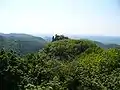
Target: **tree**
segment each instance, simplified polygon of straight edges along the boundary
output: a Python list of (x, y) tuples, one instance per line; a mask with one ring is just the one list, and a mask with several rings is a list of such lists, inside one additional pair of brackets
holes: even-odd
[(1, 80), (0, 85), (1, 86), (0, 89), (3, 90), (19, 90), (19, 88), (22, 88), (23, 89), (25, 83), (23, 83), (24, 77), (25, 73), (27, 73), (26, 70), (27, 70), (26, 67), (21, 58), (20, 58), (12, 51), (5, 51), (3, 48), (0, 52), (0, 82)]
[(52, 42), (59, 40), (67, 39), (69, 38), (63, 35), (57, 35), (56, 33), (56, 35), (52, 37)]

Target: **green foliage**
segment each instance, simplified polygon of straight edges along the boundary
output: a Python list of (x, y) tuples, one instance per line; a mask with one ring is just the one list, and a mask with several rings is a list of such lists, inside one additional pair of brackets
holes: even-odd
[(89, 48), (93, 47), (97, 47), (94, 43), (87, 40), (79, 40), (65, 39), (66, 40), (61, 40), (50, 43), (44, 48), (44, 52), (48, 54), (46, 55), (48, 55), (52, 58), (62, 60), (68, 60), (69, 59), (70, 60), (74, 58), (78, 55), (84, 52)]
[(113, 48), (120, 48), (120, 45), (118, 44), (104, 44), (100, 42), (96, 41), (95, 42), (96, 44), (102, 48), (106, 49)]
[(56, 35), (52, 37), (52, 42), (65, 39), (68, 39), (68, 37), (66, 37), (63, 35), (57, 35), (56, 33)]
[(105, 50), (97, 46), (94, 42), (86, 40), (79, 40), (65, 39), (61, 39), (63, 40), (58, 40), (50, 43), (42, 50), (36, 53), (29, 54), (23, 57), (16, 56), (18, 55), (12, 51), (5, 51), (3, 48), (0, 52), (0, 81), (1, 90), (119, 90), (120, 88), (120, 50), (118, 49), (111, 49)]
[(27, 69), (27, 67), (24, 67), (24, 62), (22, 65), (22, 60), (15, 55), (14, 52), (10, 51), (12, 52), (4, 52), (6, 51), (2, 49), (0, 52), (0, 82), (1, 80), (0, 85), (2, 90), (15, 90), (19, 89), (19, 85), (22, 85), (21, 88), (24, 86), (23, 79), (23, 77), (22, 77), (25, 73)]
[(6, 51), (11, 50), (15, 51), (17, 54), (21, 54), (22, 55), (27, 54), (33, 52), (35, 52), (43, 48), (47, 42), (41, 38), (39, 37), (35, 37), (30, 35), (22, 34), (4, 34), (0, 35), (0, 49), (4, 48)]

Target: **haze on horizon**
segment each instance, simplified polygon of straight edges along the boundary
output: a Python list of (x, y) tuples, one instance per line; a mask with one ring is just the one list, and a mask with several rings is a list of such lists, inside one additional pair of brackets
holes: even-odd
[(120, 36), (120, 4), (119, 0), (0, 0), (0, 32), (5, 33), (18, 33), (37, 34), (74, 34), (93, 35), (99, 35), (116, 36)]

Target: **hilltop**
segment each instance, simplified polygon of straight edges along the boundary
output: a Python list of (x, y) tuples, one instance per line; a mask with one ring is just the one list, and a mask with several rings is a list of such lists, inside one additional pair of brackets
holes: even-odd
[(6, 34), (0, 33), (0, 46), (1, 50), (3, 48), (6, 50), (13, 50), (20, 54), (26, 54), (31, 52), (35, 52), (43, 48), (47, 42), (43, 39), (43, 38), (30, 35), (26, 34), (15, 34), (17, 33)]

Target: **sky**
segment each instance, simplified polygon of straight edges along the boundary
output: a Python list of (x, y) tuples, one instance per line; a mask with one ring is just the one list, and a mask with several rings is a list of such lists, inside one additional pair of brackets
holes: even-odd
[(97, 35), (116, 36), (120, 36), (120, 0), (0, 0), (0, 32), (5, 33), (17, 33), (36, 34), (73, 34), (92, 35)]

